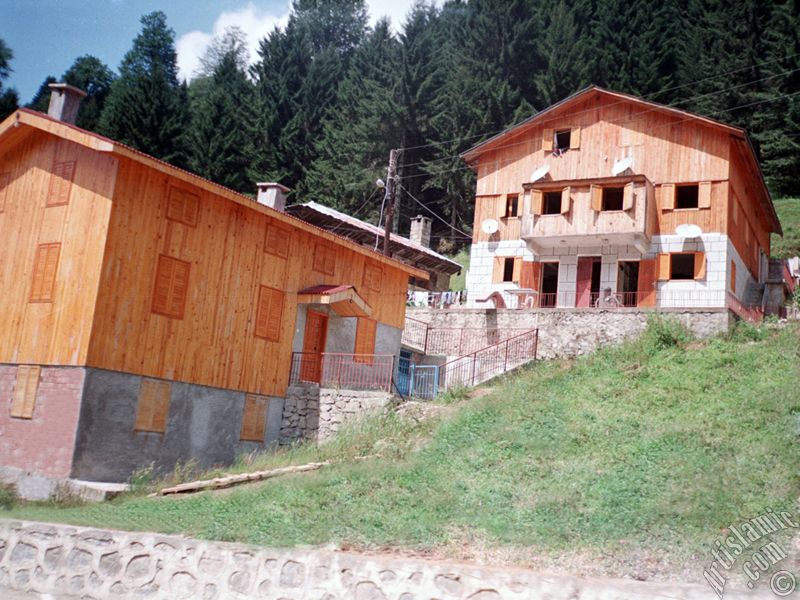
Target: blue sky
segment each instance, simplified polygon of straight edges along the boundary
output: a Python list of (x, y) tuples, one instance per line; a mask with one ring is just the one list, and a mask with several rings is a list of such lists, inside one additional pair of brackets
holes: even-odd
[[(181, 74), (190, 78), (209, 40), (230, 25), (238, 25), (246, 32), (252, 56), (258, 40), (275, 26), (285, 23), (289, 8), (289, 0), (172, 0), (168, 2), (147, 0), (0, 0), (0, 36), (14, 52), (12, 76), (3, 84), (18, 89), (21, 103), (28, 103), (47, 75), (60, 77), (78, 57), (87, 54), (95, 55), (116, 71), (122, 58), (140, 29), (139, 17), (154, 10), (162, 10), (167, 16), (169, 25), (175, 30)], [(366, 0), (372, 17), (389, 15), (396, 28), (412, 5), (412, 0)]]

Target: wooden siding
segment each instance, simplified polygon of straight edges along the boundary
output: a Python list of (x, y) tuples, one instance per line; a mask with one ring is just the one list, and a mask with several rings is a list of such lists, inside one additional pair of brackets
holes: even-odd
[[(117, 159), (39, 132), (35, 132), (4, 145), (0, 158), (0, 173), (8, 173), (7, 184), (3, 191), (3, 210), (0, 214), (0, 235), (4, 250), (0, 262), (0, 330), (0, 362), (72, 365), (85, 364), (92, 327), (92, 315), (96, 298), (117, 167)], [(50, 302), (30, 302), (37, 249), (44, 244), (61, 244)], [(69, 201), (47, 206), (51, 197), (54, 164), (73, 163), (69, 193), (58, 191), (56, 196)], [(62, 190), (63, 179), (59, 178), (58, 190)]]
[[(345, 247), (323, 241), (326, 251), (322, 265), (330, 274), (314, 270), (318, 236), (302, 228), (280, 223), (289, 234), (287, 258), (265, 251), (267, 227), (278, 220), (199, 188), (190, 190), (200, 196), (196, 228), (165, 218), (170, 179), (166, 174), (124, 158), (120, 164), (95, 319), (95, 329), (87, 361), (91, 366), (266, 395), (283, 395), (288, 379), (296, 317), (298, 290), (318, 284), (353, 284), (373, 309), (373, 317), (379, 322), (399, 328), (403, 326), (408, 275), (404, 271)], [(157, 258), (163, 254), (192, 264), (183, 320), (175, 320), (152, 313), (150, 305)], [(281, 290), (285, 293), (277, 341), (256, 336), (260, 286)], [(372, 289), (367, 281), (368, 265), (383, 269), (380, 290)]]

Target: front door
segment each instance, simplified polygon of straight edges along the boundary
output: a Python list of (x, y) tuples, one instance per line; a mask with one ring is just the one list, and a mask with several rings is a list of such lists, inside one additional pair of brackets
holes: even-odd
[(328, 315), (324, 313), (308, 310), (306, 318), (303, 346), (303, 356), (301, 366), (301, 381), (319, 383), (322, 371), (322, 363), (326, 340), (328, 324)]
[(576, 302), (576, 307), (591, 307), (598, 296), (600, 291), (600, 268), (601, 266), (600, 257), (579, 257), (577, 265)]

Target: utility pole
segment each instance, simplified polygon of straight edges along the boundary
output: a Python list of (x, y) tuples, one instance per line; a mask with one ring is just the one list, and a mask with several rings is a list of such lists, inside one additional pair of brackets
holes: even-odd
[(386, 188), (384, 201), (385, 205), (385, 218), (384, 241), (383, 253), (388, 256), (390, 255), (390, 236), (392, 228), (395, 197), (396, 171), (397, 165), (398, 150), (392, 149), (390, 152), (387, 174)]

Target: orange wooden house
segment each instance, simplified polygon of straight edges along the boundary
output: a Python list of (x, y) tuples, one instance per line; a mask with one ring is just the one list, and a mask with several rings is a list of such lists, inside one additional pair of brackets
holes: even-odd
[(753, 149), (745, 131), (708, 118), (592, 86), (556, 104), (462, 154), (477, 173), (474, 237), (467, 285), (472, 306), (493, 292), (501, 292), (510, 306), (542, 307), (727, 307), (741, 312), (743, 305), (758, 303), (767, 272), (771, 233), (782, 231)]
[[(153, 462), (160, 471), (193, 457), (203, 465), (230, 463), (237, 454), (277, 443), (285, 393), (291, 379), (315, 382), (323, 376), (325, 356), (347, 357), (365, 371), (399, 352), (409, 277), (425, 279), (427, 274), (125, 146), (52, 117), (21, 108), (0, 124), (0, 287), (0, 395), (6, 406), (0, 413), (0, 468), (35, 473), (54, 480), (69, 477), (102, 481), (124, 481), (135, 469)], [(274, 184), (262, 190), (268, 198), (281, 190)], [(61, 87), (53, 97), (72, 92)]]

